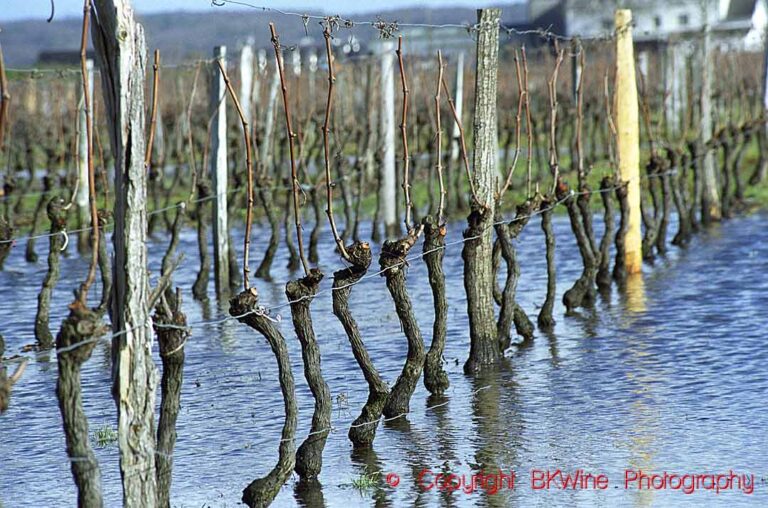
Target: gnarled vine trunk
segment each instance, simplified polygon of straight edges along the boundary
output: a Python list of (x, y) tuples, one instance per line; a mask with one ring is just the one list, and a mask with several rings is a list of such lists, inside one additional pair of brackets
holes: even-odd
[(229, 313), (239, 321), (246, 324), (261, 334), (268, 342), (277, 360), (279, 381), (285, 408), (285, 420), (280, 441), (278, 462), (266, 476), (252, 481), (243, 491), (242, 501), (251, 508), (268, 506), (274, 499), (294, 469), (296, 459), (294, 439), (298, 416), (296, 402), (294, 381), (286, 342), (279, 330), (258, 304), (258, 292), (253, 288), (246, 290), (231, 299)]

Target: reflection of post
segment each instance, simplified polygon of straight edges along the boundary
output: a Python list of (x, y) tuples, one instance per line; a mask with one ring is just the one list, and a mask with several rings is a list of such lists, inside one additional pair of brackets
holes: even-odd
[[(215, 114), (211, 131), (210, 168), (215, 197), (213, 201), (214, 213), (213, 222), (215, 280), (216, 291), (218, 296), (226, 294), (229, 289), (229, 256), (227, 204), (227, 165), (226, 118), (226, 102), (224, 98), (226, 88), (223, 76), (218, 67), (213, 65), (211, 96), (211, 109)], [(214, 59), (219, 59), (225, 66), (226, 46), (214, 47)]]
[(385, 228), (385, 235), (387, 239), (393, 239), (397, 237), (399, 229), (396, 211), (397, 187), (397, 181), (395, 161), (395, 110), (394, 87), (394, 71), (393, 60), (394, 42), (386, 41), (381, 44), (381, 134), (383, 138), (382, 149), (382, 166), (381, 203), (383, 221)]
[[(87, 228), (90, 224), (89, 195), (89, 186), (87, 156), (87, 150), (88, 144), (86, 124), (86, 109), (93, 111), (92, 105), (93, 101), (93, 60), (87, 58), (86, 63), (86, 67), (88, 75), (88, 95), (91, 99), (91, 104), (87, 105), (84, 102), (85, 97), (81, 86), (81, 105), (79, 109), (78, 124), (79, 138), (78, 161), (78, 183), (76, 199), (76, 203), (78, 211), (78, 226), (81, 228)], [(81, 253), (87, 251), (90, 237), (90, 231), (81, 231), (79, 236), (78, 249)]]
[(624, 296), (626, 300), (626, 308), (629, 312), (640, 313), (645, 312), (647, 308), (646, 303), (646, 297), (643, 277), (641, 273), (635, 273), (631, 274), (627, 274), (625, 281)]
[(615, 16), (615, 27), (617, 36), (616, 49), (616, 78), (615, 93), (617, 128), (617, 143), (619, 166), (621, 180), (628, 183), (627, 197), (629, 208), (629, 217), (625, 240), (625, 265), (627, 274), (640, 273), (642, 266), (641, 227), (639, 165), (639, 118), (636, 80), (634, 64), (632, 30), (631, 26), (632, 14), (630, 10), (617, 10)]

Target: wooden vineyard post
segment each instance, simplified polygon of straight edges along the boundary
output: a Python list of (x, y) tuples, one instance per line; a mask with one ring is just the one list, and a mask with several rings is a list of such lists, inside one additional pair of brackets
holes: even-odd
[(620, 179), (628, 185), (627, 196), (629, 208), (629, 217), (625, 240), (625, 265), (627, 274), (640, 273), (642, 268), (642, 238), (641, 227), (639, 157), (639, 114), (631, 22), (632, 18), (631, 10), (617, 10), (615, 14), (616, 46), (616, 65), (615, 104), (617, 135), (617, 145)]
[(497, 363), (501, 355), (497, 339), (497, 331), (494, 313), (492, 253), (494, 208), (493, 197), (497, 171), (498, 135), (497, 128), (497, 89), (500, 9), (478, 9), (478, 27), (474, 115), (473, 124), (474, 138), (473, 167), (471, 175), (473, 191), (467, 228), (464, 232), (465, 243), (462, 253), (464, 264), (464, 284), (466, 293), (471, 345), (469, 357), (464, 366), (464, 371), (470, 373), (481, 369), (485, 366)]
[(394, 42), (386, 41), (381, 44), (381, 135), (383, 139), (382, 148), (382, 170), (381, 201), (383, 220), (385, 231), (385, 239), (395, 239), (399, 234), (399, 226), (396, 211), (397, 187), (397, 177), (395, 157), (395, 107), (394, 84)]
[(154, 415), (157, 372), (152, 356), (152, 336), (149, 317), (149, 282), (147, 252), (147, 178), (143, 155), (145, 151), (145, 68), (147, 55), (143, 27), (135, 21), (130, 0), (95, 0), (97, 16), (92, 33), (102, 77), (102, 86), (115, 164), (114, 183), (115, 193), (114, 216), (114, 282), (112, 294), (112, 327), (115, 334), (112, 340), (113, 394), (118, 410), (118, 442), (123, 490), (123, 507), (154, 507), (156, 496)]
[[(214, 264), (216, 293), (219, 298), (226, 296), (230, 289), (229, 276), (229, 254), (227, 205), (227, 148), (226, 135), (227, 131), (226, 104), (224, 97), (227, 92), (224, 76), (215, 64), (212, 68), (212, 82), (210, 99), (211, 111), (214, 116), (211, 130), (210, 155), (210, 170), (215, 198), (213, 200), (213, 228)], [(226, 46), (214, 47), (213, 54), (214, 59), (220, 60), (222, 65), (226, 66)]]

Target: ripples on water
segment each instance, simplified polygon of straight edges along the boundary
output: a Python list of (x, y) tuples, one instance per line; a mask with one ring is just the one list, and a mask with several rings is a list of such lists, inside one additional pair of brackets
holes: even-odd
[[(446, 404), (433, 409), (421, 382), (414, 394), (408, 419), (381, 426), (372, 452), (354, 454), (345, 432), (366, 399), (368, 389), (350, 351), (344, 331), (332, 314), (330, 294), (319, 295), (311, 310), (322, 353), (323, 371), (334, 398), (345, 394), (349, 404), (335, 404), (334, 427), (325, 450), (321, 492), (300, 493), (294, 477), (278, 495), (274, 506), (315, 505), (437, 506), (506, 505), (538, 506), (563, 505), (768, 505), (768, 420), (764, 408), (768, 388), (766, 334), (768, 323), (768, 214), (759, 214), (726, 222), (695, 238), (685, 251), (671, 247), (668, 256), (645, 268), (644, 284), (599, 300), (594, 310), (566, 318), (559, 297), (581, 273), (580, 259), (566, 217), (556, 217), (558, 284), (555, 334), (538, 334), (532, 346), (509, 353), (504, 370), (475, 380), (461, 374), (469, 343), (459, 244), (448, 248), (445, 259), (449, 304), (446, 366), (451, 382)], [(277, 380), (275, 360), (264, 339), (244, 325), (233, 321), (196, 327), (186, 347), (185, 375), (174, 463), (173, 506), (233, 506), (239, 504), (242, 488), (274, 466), (283, 420), (283, 407)], [(56, 363), (43, 358), (32, 362), (14, 391), (11, 408), (0, 420), (0, 501), (5, 507), (74, 506), (76, 502), (55, 393)], [(364, 280), (352, 293), (352, 309), (376, 366), (390, 383), (398, 376), (407, 345), (382, 278)], [(0, 332), (5, 336), (8, 356), (32, 341), (36, 298), (46, 268), (44, 255), (36, 265), (23, 262), (23, 246), (17, 245), (0, 274)], [(685, 473), (736, 470), (757, 475), (756, 494), (623, 491), (623, 475), (626, 468)], [(421, 492), (414, 478), (423, 468), (469, 475), (476, 471), (517, 470), (517, 488), (494, 495)], [(543, 236), (537, 219), (527, 227), (517, 244), (522, 271), (517, 298), (534, 322), (546, 285)], [(83, 369), (84, 404), (92, 428), (117, 423), (110, 391), (109, 343), (101, 342)], [(601, 492), (532, 491), (529, 484), (529, 470), (558, 468), (608, 474), (611, 488)], [(190, 296), (198, 265), (195, 232), (187, 229), (179, 247), (187, 256), (174, 281), (184, 289), (184, 308), (191, 323), (226, 316), (227, 305), (201, 305)], [(308, 432), (314, 402), (303, 377), (300, 349), (288, 318), (281, 323), (292, 356), (300, 415), (297, 445)], [(426, 343), (431, 342), (432, 302), (424, 262), (414, 261), (409, 269), (408, 286)], [(87, 263), (73, 255), (63, 260), (61, 280), (54, 296), (51, 324), (55, 332), (64, 316), (71, 292), (84, 275)], [(106, 506), (120, 506), (121, 496), (117, 447), (97, 448)], [(272, 273), (278, 283), (255, 282), (265, 306), (285, 303), (286, 253), (282, 247)], [(364, 471), (396, 472), (403, 479), (398, 487), (360, 493), (350, 483)], [(340, 262), (325, 231), (320, 251), (326, 290)], [(165, 243), (157, 240), (149, 244), (152, 273), (157, 273)], [(265, 243), (267, 232), (254, 229), (254, 252)], [(461, 238), (461, 223), (451, 225), (448, 240)], [(43, 239), (37, 252), (48, 251)]]

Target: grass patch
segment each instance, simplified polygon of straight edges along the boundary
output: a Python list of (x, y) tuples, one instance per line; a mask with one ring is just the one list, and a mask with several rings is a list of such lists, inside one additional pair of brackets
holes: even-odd
[(95, 445), (100, 448), (106, 447), (116, 442), (118, 438), (117, 432), (110, 424), (106, 423), (92, 431), (91, 439)]
[(370, 472), (366, 470), (351, 480), (349, 485), (362, 493), (368, 493), (380, 489), (380, 472), (376, 471)]

